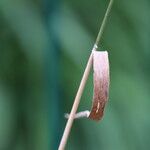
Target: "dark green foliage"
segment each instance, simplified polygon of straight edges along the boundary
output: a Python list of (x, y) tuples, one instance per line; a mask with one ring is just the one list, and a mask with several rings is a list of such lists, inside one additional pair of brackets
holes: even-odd
[[(78, 87), (88, 58), (96, 37), (109, 0), (95, 0), (91, 1), (83, 0), (82, 1), (72, 0), (59, 1), (59, 4), (53, 4), (51, 9), (45, 6), (45, 1), (35, 0), (0, 0), (0, 121), (0, 150), (47, 150), (57, 148), (66, 121), (63, 117), (63, 114), (70, 111)], [(114, 4), (101, 42), (99, 50), (108, 50), (109, 54), (111, 79), (109, 103), (106, 108), (104, 117), (101, 122), (94, 122), (87, 119), (79, 120), (75, 121), (70, 135), (66, 149), (69, 150), (134, 150), (149, 149), (150, 145), (149, 141), (150, 137), (149, 132), (150, 128), (149, 109), (150, 103), (149, 99), (150, 95), (149, 88), (150, 90), (150, 71), (149, 67), (150, 45), (149, 39), (150, 27), (150, 21), (149, 17), (150, 9), (150, 2), (147, 0), (128, 0), (124, 1), (114, 0)], [(78, 110), (90, 109), (92, 94), (92, 73), (91, 73)]]

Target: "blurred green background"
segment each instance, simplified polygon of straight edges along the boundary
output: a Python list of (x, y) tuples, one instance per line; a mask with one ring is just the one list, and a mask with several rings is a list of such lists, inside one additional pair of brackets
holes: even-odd
[[(109, 2), (108, 0), (94, 0), (90, 1), (84, 0), (81, 1), (73, 0), (0, 0), (0, 150), (57, 150), (65, 125), (66, 121), (63, 117), (63, 114), (70, 111), (78, 87), (88, 58), (96, 37), (107, 6)], [(129, 0), (123, 1), (115, 0), (111, 14), (100, 45), (100, 50), (108, 50), (109, 54), (111, 75), (110, 94), (109, 102), (106, 108), (104, 117), (101, 122), (96, 122), (86, 119), (75, 121), (65, 150), (146, 150), (150, 148), (150, 120), (149, 116), (150, 110), (150, 91), (149, 93), (150, 85), (150, 63), (149, 59), (150, 51), (150, 0)], [(92, 79), (92, 73), (91, 73), (83, 96), (79, 107), (79, 111), (89, 109), (90, 110), (93, 90)]]

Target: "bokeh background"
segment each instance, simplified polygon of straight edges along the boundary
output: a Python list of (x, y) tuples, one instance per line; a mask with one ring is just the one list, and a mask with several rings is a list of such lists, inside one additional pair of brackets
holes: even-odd
[[(107, 6), (109, 2), (108, 0), (94, 0), (90, 1), (84, 0), (80, 1), (74, 0), (0, 0), (0, 150), (57, 150), (65, 125), (66, 121), (63, 116), (65, 112), (69, 112), (71, 107), (83, 73), (86, 63), (95, 40)], [(110, 95), (109, 102), (106, 108), (104, 117), (101, 122), (95, 122), (87, 119), (75, 120), (66, 148), (66, 150), (144, 150), (150, 149), (150, 119), (149, 115), (150, 111), (150, 66), (150, 16), (150, 0), (129, 0), (123, 1), (115, 0), (112, 11), (101, 42), (99, 50), (108, 50), (109, 54), (111, 76)], [(87, 84), (79, 107), (79, 111), (90, 109), (93, 91), (92, 78), (92, 73), (91, 73)]]

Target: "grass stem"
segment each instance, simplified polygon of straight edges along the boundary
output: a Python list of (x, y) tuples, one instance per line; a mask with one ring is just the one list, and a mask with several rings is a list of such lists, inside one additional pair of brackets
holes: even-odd
[[(70, 131), (74, 120), (74, 118), (78, 108), (82, 94), (87, 80), (91, 69), (92, 63), (93, 56), (92, 58), (93, 53), (91, 52), (91, 55), (90, 56), (86, 67), (78, 90), (76, 96), (74, 100), (74, 103), (72, 107), (71, 112), (64, 131), (60, 144), (58, 150), (64, 150), (65, 148), (65, 146), (67, 142)], [(99, 43), (106, 24), (107, 19), (110, 12), (112, 6), (113, 0), (110, 0), (109, 4), (107, 9), (101, 26), (95, 43), (92, 51), (94, 50), (97, 50), (98, 46)]]

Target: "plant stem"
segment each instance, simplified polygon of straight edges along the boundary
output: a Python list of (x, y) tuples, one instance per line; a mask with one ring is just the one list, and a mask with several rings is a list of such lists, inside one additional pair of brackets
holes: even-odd
[[(90, 56), (86, 67), (81, 81), (80, 84), (79, 88), (76, 95), (73, 106), (72, 107), (71, 112), (64, 131), (60, 144), (58, 150), (63, 150), (65, 149), (65, 145), (66, 145), (69, 134), (74, 120), (75, 115), (79, 105), (82, 94), (87, 80), (89, 75), (92, 64), (93, 57), (93, 53), (91, 51), (91, 55)], [(107, 9), (101, 26), (99, 32), (94, 46), (92, 51), (98, 49), (97, 48), (97, 46), (100, 41), (105, 25), (113, 2), (113, 0), (110, 0), (109, 4)]]
[(101, 39), (102, 35), (104, 31), (104, 29), (106, 25), (107, 20), (112, 7), (113, 1), (114, 0), (110, 0), (109, 5), (108, 6), (104, 17), (99, 31), (95, 44), (95, 45), (99, 46), (98, 45)]
[(86, 83), (88, 77), (92, 64), (92, 52), (88, 61), (87, 65), (82, 78), (79, 88), (77, 92), (77, 94), (75, 98), (73, 106), (70, 114), (69, 117), (67, 124), (64, 131), (63, 137), (62, 137), (60, 145), (58, 150), (64, 150), (69, 134), (73, 123), (74, 117), (78, 108), (78, 107), (80, 100), (81, 97)]

